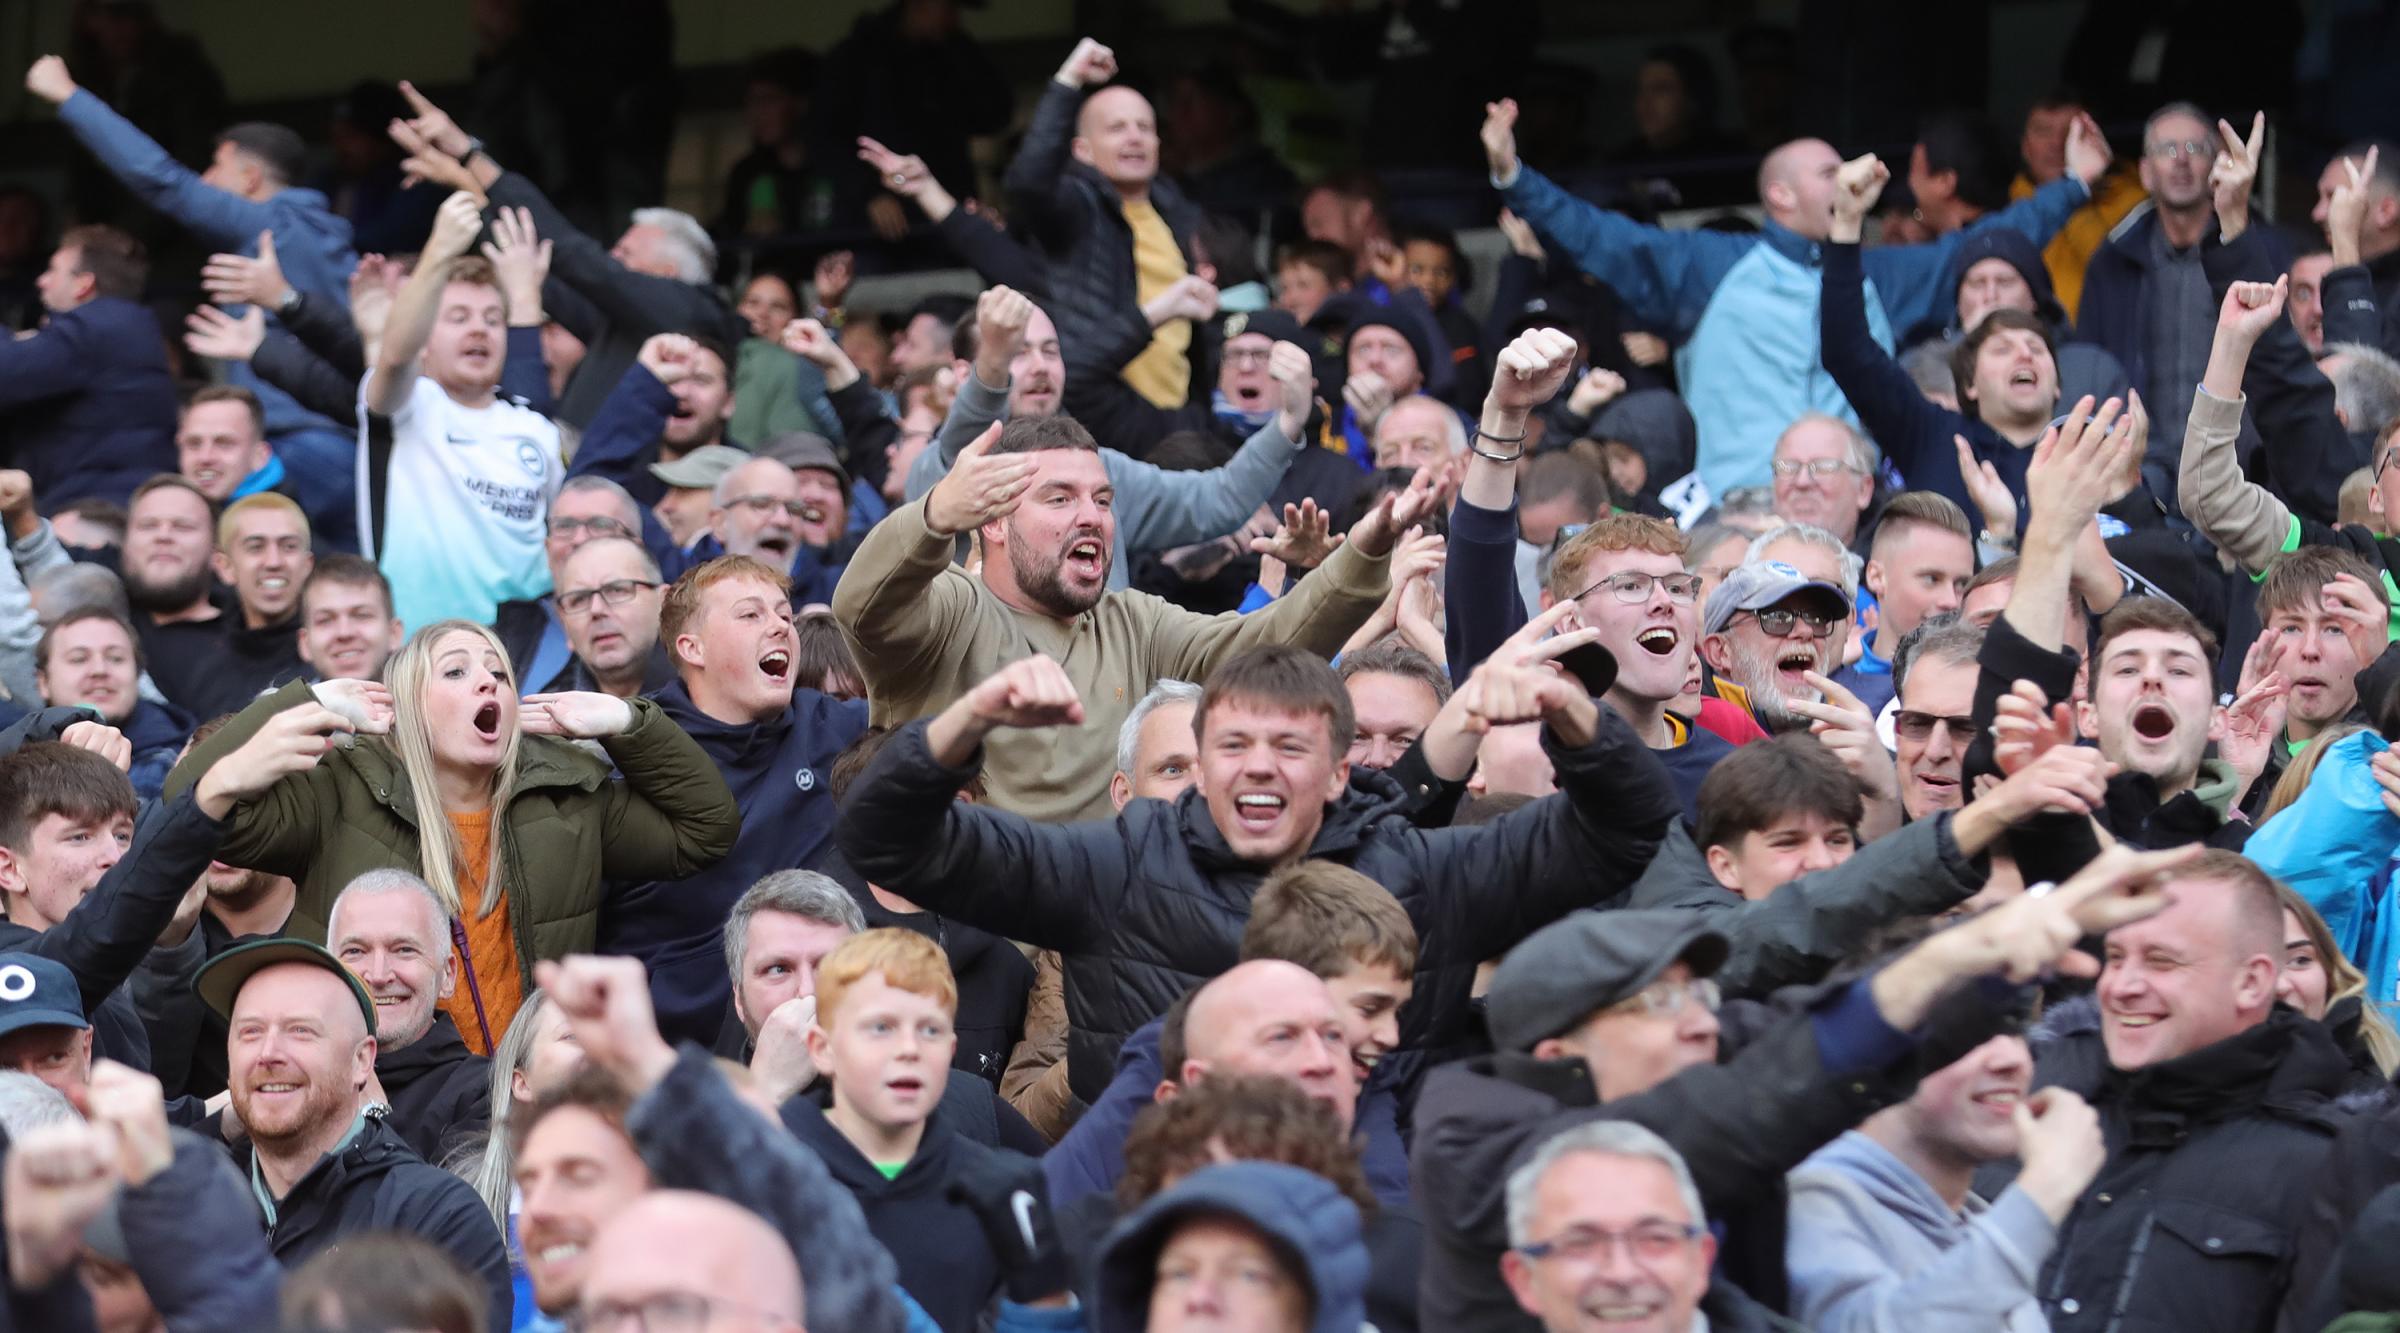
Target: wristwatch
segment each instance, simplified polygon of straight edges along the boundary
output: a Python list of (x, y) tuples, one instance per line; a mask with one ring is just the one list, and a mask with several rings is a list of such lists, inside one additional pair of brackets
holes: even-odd
[(485, 151), (485, 146), (482, 140), (473, 136), (468, 136), (466, 149), (455, 156), (456, 160), (462, 164), (468, 163), (477, 155)]
[(287, 290), (276, 302), (275, 310), (280, 315), (288, 315), (300, 305), (304, 295), (298, 287), (287, 286)]

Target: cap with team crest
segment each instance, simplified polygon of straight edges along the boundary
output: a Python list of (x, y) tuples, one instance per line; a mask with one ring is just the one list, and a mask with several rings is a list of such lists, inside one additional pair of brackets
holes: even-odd
[(67, 967), (51, 959), (28, 952), (0, 953), (0, 1036), (26, 1028), (48, 1026), (88, 1029), (90, 1025), (83, 1011), (81, 988)]

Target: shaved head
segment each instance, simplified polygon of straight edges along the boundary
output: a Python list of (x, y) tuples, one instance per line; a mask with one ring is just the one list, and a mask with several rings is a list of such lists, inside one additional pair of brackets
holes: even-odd
[(1332, 1108), (1346, 1127), (1351, 1123), (1357, 1091), (1346, 1028), (1338, 1005), (1325, 982), (1301, 966), (1280, 960), (1257, 960), (1236, 966), (1204, 985), (1191, 999), (1185, 1018), (1186, 1056), (1174, 1080), (1188, 1086), (1214, 1073), (1272, 1076), (1285, 1079)]
[(1773, 150), (1761, 164), (1758, 176), (1758, 196), (1770, 219), (1811, 240), (1822, 240), (1828, 234), (1832, 207), (1834, 177), (1842, 159), (1826, 141), (1811, 138), (1791, 141)]

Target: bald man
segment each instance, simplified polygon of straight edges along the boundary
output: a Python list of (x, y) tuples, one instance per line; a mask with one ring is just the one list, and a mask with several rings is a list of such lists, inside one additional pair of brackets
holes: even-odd
[(703, 1310), (706, 1326), (771, 1333), (805, 1333), (802, 1272), (783, 1236), (757, 1215), (715, 1196), (685, 1191), (653, 1191), (616, 1215), (599, 1233), (588, 1255), (579, 1312), (596, 1328), (617, 1328), (623, 1315), (649, 1308), (656, 1302), (683, 1302)]
[(1161, 1101), (1213, 1074), (1266, 1076), (1288, 1080), (1335, 1111), (1346, 1129), (1352, 1124), (1358, 1090), (1341, 1013), (1326, 983), (1303, 967), (1279, 959), (1243, 963), (1205, 984), (1189, 1001), (1183, 1026), (1183, 1057), (1158, 1092)]
[(1137, 305), (1153, 331), (1151, 342), (1121, 371), (1127, 384), (1158, 408), (1176, 408), (1192, 397), (1195, 323), (1215, 314), (1215, 288), (1193, 279), (1191, 238), (1200, 214), (1171, 183), (1158, 179), (1159, 143), (1155, 115), (1147, 99), (1127, 86), (1104, 86), (1118, 71), (1113, 51), (1087, 38), (1080, 41), (1048, 86), (1003, 181), (1013, 224), (1031, 235), (1049, 259), (1055, 308), (1131, 315)]
[[(1828, 234), (1838, 152), (1822, 140), (1801, 138), (1773, 150), (1759, 169), (1758, 190), (1766, 220), (1757, 234), (1657, 229), (1578, 199), (1518, 161), (1514, 133), (1517, 104), (1507, 99), (1490, 106), (1482, 133), (1493, 180), (1511, 209), (1620, 294), (1632, 321), (1679, 344), (1676, 367), (1699, 432), (1697, 475), (1713, 499), (1735, 487), (1769, 485), (1773, 444), (1786, 427), (1809, 411), (1856, 423), (1856, 414), (1822, 369), (1818, 335), (1819, 247)], [(2040, 247), (2084, 202), (2111, 159), (2104, 139), (2080, 124), (2068, 141), (2066, 174), (2022, 201), (1930, 243), (1872, 248), (1864, 256), (1870, 284), (1869, 320), (1876, 342), (1889, 352), (1896, 333), (1951, 317), (1955, 293), (1940, 279), (1963, 240), (1993, 226), (2018, 230)]]

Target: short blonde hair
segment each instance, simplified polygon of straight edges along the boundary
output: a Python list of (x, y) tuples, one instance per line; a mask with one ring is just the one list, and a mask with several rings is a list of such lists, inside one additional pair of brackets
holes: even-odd
[(222, 511), (217, 523), (216, 544), (219, 551), (231, 551), (238, 522), (243, 515), (267, 512), (276, 512), (288, 515), (297, 522), (303, 539), (313, 542), (309, 521), (301, 507), (289, 497), (269, 490), (235, 500)]
[(945, 955), (933, 941), (915, 932), (897, 928), (879, 928), (852, 936), (826, 955), (818, 967), (816, 981), (819, 1026), (829, 1030), (846, 991), (870, 974), (880, 973), (887, 986), (936, 999), (954, 1018), (958, 1002), (957, 985)]

